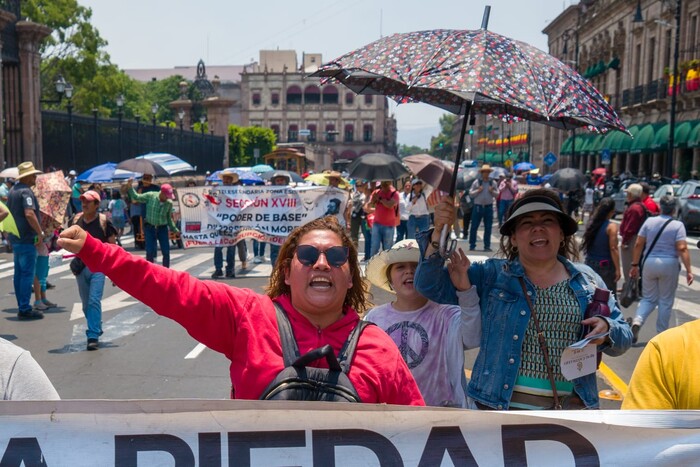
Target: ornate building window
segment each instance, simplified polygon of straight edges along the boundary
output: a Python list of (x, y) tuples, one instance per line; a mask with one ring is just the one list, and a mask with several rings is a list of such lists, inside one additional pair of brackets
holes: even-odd
[(280, 97), (279, 93), (277, 92), (273, 92), (271, 95), (271, 104), (275, 106), (278, 105), (279, 105)]
[(300, 86), (292, 85), (287, 90), (287, 104), (302, 104), (302, 94)]
[(320, 104), (320, 91), (317, 85), (308, 85), (304, 90), (304, 104), (309, 105)]
[(344, 128), (344, 141), (347, 142), (352, 142), (354, 139), (354, 126), (351, 124), (346, 124)]
[(373, 139), (373, 129), (372, 125), (366, 123), (363, 127), (363, 141), (366, 142), (371, 142)]
[(294, 124), (290, 125), (289, 126), (287, 140), (289, 142), (297, 142), (298, 140), (298, 125)]
[(366, 105), (372, 105), (373, 101), (373, 96), (371, 95), (364, 95), (364, 101)]
[(313, 142), (317, 141), (317, 128), (316, 124), (309, 124), (308, 123), (307, 128), (310, 132), (307, 138), (308, 143), (309, 142)]
[(279, 124), (272, 124), (270, 127), (275, 135), (278, 142), (280, 138), (280, 128)]
[(326, 138), (325, 138), (327, 142), (333, 142), (337, 139), (335, 137), (337, 133), (335, 129), (335, 125), (333, 124), (327, 124), (326, 127)]
[(323, 90), (323, 104), (338, 104), (339, 102), (338, 89), (334, 86), (325, 86)]
[(252, 105), (257, 106), (259, 106), (261, 103), (261, 96), (260, 92), (257, 91), (252, 93)]
[(345, 97), (345, 104), (348, 105), (352, 105), (354, 102), (354, 94), (351, 92), (346, 92)]

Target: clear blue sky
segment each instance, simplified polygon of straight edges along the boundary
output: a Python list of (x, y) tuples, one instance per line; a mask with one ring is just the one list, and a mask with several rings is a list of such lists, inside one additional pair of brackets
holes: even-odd
[[(257, 59), (260, 49), (292, 49), (298, 52), (321, 53), (325, 62), (384, 36), (399, 32), (433, 29), (476, 29), (480, 27), (485, 4), (491, 5), (489, 30), (526, 42), (547, 51), (546, 38), (540, 31), (574, 0), (464, 0), (460, 1), (432, 0), (328, 0), (324, 2), (297, 0), (263, 0), (255, 2), (241, 2), (229, 0), (192, 1), (178, 0), (78, 0), (80, 4), (92, 8), (93, 23), (108, 42), (107, 50), (113, 62), (121, 68), (170, 68), (176, 66), (195, 65), (201, 57), (207, 65), (229, 65), (244, 64)], [(398, 106), (391, 104), (398, 123), (400, 143), (428, 147), (431, 136), (439, 133), (438, 120), (443, 111), (424, 104), (410, 104)]]

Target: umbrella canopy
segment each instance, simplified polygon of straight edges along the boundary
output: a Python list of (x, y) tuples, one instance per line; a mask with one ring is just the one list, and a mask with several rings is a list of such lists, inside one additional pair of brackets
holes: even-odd
[(171, 154), (163, 153), (151, 153), (122, 161), (117, 164), (117, 168), (129, 171), (145, 174), (150, 174), (156, 176), (167, 177), (179, 173), (196, 170), (193, 166), (179, 158)]
[(238, 174), (240, 182), (244, 185), (260, 185), (264, 184), (264, 180), (260, 176), (249, 170), (243, 170), (236, 168), (230, 168), (226, 169), (223, 169), (215, 172), (206, 178), (206, 181), (213, 182), (222, 182), (221, 173), (225, 171), (233, 172)]
[(14, 219), (6, 204), (0, 201), (0, 205), (2, 205), (9, 213), (7, 217), (0, 222), (0, 231), (14, 234), (15, 236), (19, 237), (20, 235)]
[(604, 167), (600, 167), (595, 169), (591, 172), (593, 175), (606, 175), (607, 171), (608, 170)]
[(57, 171), (48, 173), (38, 174), (36, 178), (36, 183), (33, 189), (38, 202), (41, 215), (41, 225), (43, 230), (48, 231), (60, 227), (63, 223), (72, 188), (66, 182), (62, 171)]
[(251, 171), (255, 173), (260, 174), (265, 172), (272, 171), (275, 169), (269, 165), (265, 164), (259, 164), (250, 168)]
[(398, 158), (394, 156), (382, 153), (370, 153), (361, 156), (354, 160), (348, 167), (349, 177), (356, 179), (365, 179), (370, 181), (387, 180), (396, 180), (409, 173)]
[(536, 168), (537, 167), (533, 164), (529, 162), (521, 162), (517, 164), (512, 168), (516, 171), (528, 171)]
[(322, 66), (312, 76), (333, 78), (360, 94), (377, 94), (389, 96), (398, 102), (424, 102), (458, 114), (463, 114), (467, 104), (476, 112), (511, 116), (544, 123), (560, 128), (592, 127), (626, 130), (625, 126), (597, 89), (592, 84), (563, 62), (533, 46), (481, 28), (477, 30), (431, 30), (394, 34), (348, 53)]
[(457, 190), (469, 190), (474, 181), (479, 177), (479, 168), (468, 168), (460, 170), (459, 169), (456, 187)]
[[(322, 173), (314, 173), (316, 174), (311, 174), (304, 177), (304, 181), (312, 183), (316, 185), (327, 186), (329, 185), (329, 179), (325, 176), (328, 174)], [(347, 189), (350, 185), (349, 181), (341, 177), (341, 182), (340, 180), (339, 188), (343, 189)]]
[(282, 170), (269, 170), (258, 175), (265, 180), (270, 180), (274, 174), (282, 174), (286, 175), (290, 178), (291, 182), (298, 183), (303, 183), (304, 179), (300, 175), (295, 172), (293, 172)]
[(452, 168), (436, 157), (426, 154), (418, 154), (404, 157), (402, 161), (416, 177), (421, 179), (434, 187), (446, 192), (450, 191)]
[(6, 168), (0, 172), (0, 177), (3, 178), (9, 178), (16, 179), (19, 175), (19, 171), (17, 167), (8, 167), (10, 168)]
[(76, 177), (76, 181), (81, 181), (93, 183), (108, 183), (116, 179), (117, 180), (132, 178), (132, 177), (136, 178), (138, 175), (137, 173), (121, 169), (117, 169), (117, 163), (107, 162), (109, 163), (102, 164), (87, 170), (83, 172)]
[[(595, 87), (571, 68), (554, 57), (528, 44), (505, 37), (487, 30), (488, 6), (480, 30), (432, 30), (398, 34), (386, 37), (342, 56), (322, 66), (310, 76), (324, 77), (340, 82), (359, 94), (376, 94), (389, 96), (400, 103), (411, 102), (427, 103), (464, 116), (455, 162), (457, 166), (463, 152), (468, 115), (476, 112), (497, 115), (505, 120), (519, 118), (543, 123), (563, 129), (582, 127), (626, 130), (623, 123)], [(450, 194), (454, 194), (457, 176), (454, 170)]]
[(556, 171), (549, 180), (551, 186), (558, 189), (563, 192), (575, 191), (583, 188), (588, 179), (580, 170), (572, 168), (564, 168)]
[(489, 178), (493, 179), (497, 179), (502, 175), (506, 176), (508, 174), (508, 170), (504, 168), (500, 167), (492, 167), (492, 171), (489, 175)]

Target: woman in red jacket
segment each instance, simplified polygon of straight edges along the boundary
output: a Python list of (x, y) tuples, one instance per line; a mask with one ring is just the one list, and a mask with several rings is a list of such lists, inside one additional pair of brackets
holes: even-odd
[[(187, 273), (155, 265), (116, 246), (101, 243), (76, 226), (62, 232), (59, 245), (80, 257), (91, 270), (105, 273), (116, 285), (160, 314), (179, 322), (190, 335), (211, 349), (223, 353), (231, 361), (230, 372), (234, 399), (259, 399), (269, 384), (285, 368), (274, 302), (283, 308), (288, 317), (301, 355), (328, 344), (337, 355), (359, 321), (358, 311), (365, 311), (367, 286), (361, 278), (356, 250), (351, 240), (333, 216), (314, 220), (292, 232), (280, 250), (267, 295), (217, 282), (199, 280)], [(362, 402), (410, 405), (424, 405), (424, 401), (410, 372), (393, 341), (377, 326), (369, 326), (361, 333), (348, 376)], [(317, 360), (313, 366), (328, 368), (325, 360)]]

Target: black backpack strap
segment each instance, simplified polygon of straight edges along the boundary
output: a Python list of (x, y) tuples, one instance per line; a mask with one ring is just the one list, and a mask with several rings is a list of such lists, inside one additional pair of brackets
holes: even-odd
[(330, 345), (327, 344), (322, 347), (310, 351), (296, 360), (292, 365), (293, 366), (299, 368), (303, 368), (317, 360), (325, 358), (330, 370), (337, 371), (343, 371)]
[(294, 362), (299, 359), (300, 355), (297, 343), (292, 329), (291, 324), (285, 311), (277, 302), (273, 301), (273, 304), (276, 310), (277, 320), (285, 367), (292, 366)]
[(341, 349), (338, 358), (338, 360), (342, 369), (345, 374), (349, 373), (350, 369), (359, 339), (362, 332), (368, 325), (375, 325), (373, 323), (360, 319), (356, 327), (351, 332), (347, 340)]

